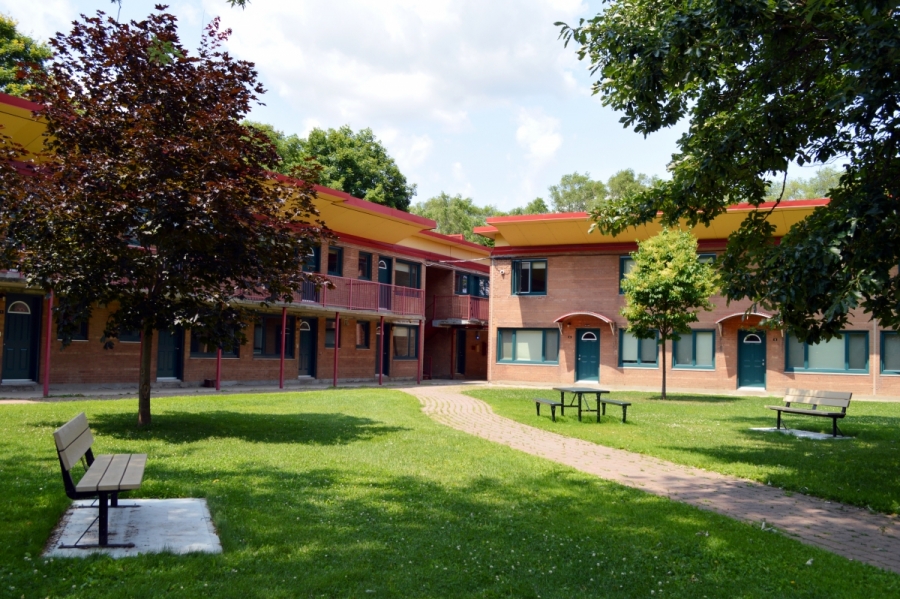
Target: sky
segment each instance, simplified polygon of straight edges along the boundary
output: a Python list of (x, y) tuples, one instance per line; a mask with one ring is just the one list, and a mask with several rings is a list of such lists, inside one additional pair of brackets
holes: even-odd
[[(600, 11), (599, 0), (339, 0), (253, 0), (245, 10), (230, 7), (226, 0), (171, 0), (169, 10), (179, 18), (182, 41), (189, 50), (197, 47), (203, 25), (216, 15), (232, 33), (226, 47), (234, 56), (255, 63), (267, 92), (248, 118), (272, 124), (279, 130), (304, 136), (312, 128), (371, 128), (397, 162), (408, 181), (419, 186), (414, 201), (423, 201), (442, 192), (470, 197), (479, 205), (492, 205), (506, 211), (539, 197), (548, 198), (548, 186), (558, 183), (562, 175), (577, 171), (602, 180), (625, 168), (663, 178), (682, 129), (662, 131), (647, 138), (622, 127), (619, 115), (592, 96), (588, 64), (578, 61), (573, 47), (564, 48), (553, 22), (575, 23)], [(0, 0), (0, 10), (19, 21), (19, 30), (44, 41), (58, 31), (68, 31), (79, 14), (102, 10), (115, 16), (119, 6), (107, 0)], [(120, 19), (141, 19), (150, 14), (158, 0), (123, 0)]]

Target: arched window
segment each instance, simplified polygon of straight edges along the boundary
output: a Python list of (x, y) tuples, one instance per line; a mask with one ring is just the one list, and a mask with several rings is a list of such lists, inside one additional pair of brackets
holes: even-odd
[(595, 333), (591, 332), (586, 332), (582, 335), (581, 340), (584, 341), (597, 341), (597, 336)]
[(386, 262), (383, 260), (379, 260), (378, 265), (379, 270), (385, 270), (388, 268)]
[(742, 343), (749, 344), (761, 344), (762, 342), (761, 338), (756, 334), (751, 333), (745, 336)]
[(302, 331), (307, 331), (307, 332), (311, 330), (311, 328), (308, 322), (306, 321), (302, 321), (299, 327), (299, 331), (304, 332)]
[(30, 307), (25, 303), (21, 301), (16, 301), (11, 304), (8, 309), (8, 312), (14, 314), (23, 314), (27, 315), (31, 314)]

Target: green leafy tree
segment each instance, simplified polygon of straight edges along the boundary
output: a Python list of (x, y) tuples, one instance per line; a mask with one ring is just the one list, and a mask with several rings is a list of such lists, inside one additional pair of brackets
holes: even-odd
[(511, 210), (506, 214), (511, 215), (522, 215), (545, 214), (552, 212), (542, 197), (537, 197), (523, 207), (518, 207)]
[(296, 134), (288, 135), (268, 124), (246, 120), (242, 124), (262, 132), (271, 141), (277, 153), (279, 160), (268, 167), (275, 172), (287, 175), (291, 174), (296, 168), (307, 166), (303, 149), (303, 140)]
[[(416, 185), (408, 182), (386, 150), (370, 129), (363, 129), (355, 134), (348, 125), (337, 129), (313, 129), (306, 139), (300, 140), (303, 159), (312, 158), (312, 163), (321, 166), (320, 180), (323, 185), (346, 192), (353, 196), (408, 212), (412, 197), (416, 194)], [(284, 160), (291, 160), (293, 156), (287, 155)]]
[(591, 180), (589, 173), (582, 174), (575, 172), (561, 176), (560, 184), (549, 186), (549, 195), (555, 212), (583, 212), (594, 209), (606, 198), (607, 190), (603, 182)]
[(477, 235), (472, 231), (475, 227), (484, 226), (486, 217), (493, 216), (500, 214), (493, 206), (482, 207), (476, 206), (471, 198), (464, 198), (459, 194), (452, 196), (443, 192), (441, 194), (426, 201), (413, 205), (411, 213), (434, 220), (437, 224), (437, 232), (444, 234), (462, 234), (466, 240), (484, 245), (490, 245), (491, 240)]
[[(245, 341), (244, 327), (249, 315), (240, 300), (289, 301), (310, 277), (302, 272), (302, 260), (325, 233), (313, 207), (315, 170), (295, 171), (300, 180), (273, 178), (264, 166), (277, 161), (277, 154), (266, 136), (240, 124), (263, 90), (251, 63), (235, 60), (220, 47), (229, 34), (218, 30), (218, 19), (211, 22), (195, 57), (180, 45), (175, 17), (160, 9), (143, 21), (120, 24), (102, 14), (75, 22), (70, 35), (59, 34), (50, 42), (56, 57), (43, 71), (32, 71), (30, 99), (43, 105), (47, 154), (31, 166), (34, 176), (19, 176), (15, 183), (0, 177), (4, 199), (0, 207), (0, 236), (7, 267), (17, 267), (31, 286), (57, 292), (59, 332), (66, 344), (97, 303), (115, 308), (106, 324), (103, 336), (110, 341), (126, 330), (142, 331), (138, 425), (150, 425), (150, 381), (154, 331), (188, 326), (204, 341), (227, 349)], [(6, 143), (7, 153), (17, 149)]]
[(698, 310), (712, 310), (714, 306), (708, 300), (716, 291), (716, 272), (711, 264), (700, 262), (697, 253), (697, 240), (687, 232), (664, 229), (661, 233), (639, 244), (639, 249), (631, 255), (635, 262), (633, 270), (626, 275), (621, 284), (627, 305), (620, 312), (629, 322), (628, 331), (640, 339), (654, 339), (657, 334), (662, 353), (662, 398), (666, 399), (666, 374), (667, 370), (666, 341), (670, 339), (678, 342), (680, 335), (690, 333), (690, 324), (698, 321)]
[(812, 176), (808, 178), (789, 178), (780, 182), (773, 183), (769, 188), (766, 198), (769, 201), (826, 198), (831, 196), (831, 190), (839, 186), (841, 172), (833, 167), (827, 166), (821, 168)]
[(641, 173), (636, 174), (632, 169), (625, 169), (617, 172), (610, 177), (606, 185), (608, 192), (607, 199), (614, 201), (619, 201), (636, 195), (649, 189), (658, 182), (658, 179), (650, 177)]
[(23, 96), (28, 90), (30, 86), (19, 79), (18, 72), (26, 75), (29, 70), (43, 68), (43, 64), (53, 55), (48, 46), (18, 32), (17, 28), (18, 22), (8, 16), (0, 14), (0, 91), (15, 96)]
[(722, 264), (724, 294), (731, 299), (747, 298), (775, 312), (775, 317), (802, 340), (812, 343), (838, 335), (853, 310), (861, 309), (889, 327), (900, 328), (900, 210), (896, 209), (900, 191), (900, 77), (900, 30), (895, 3), (837, 0), (826, 2), (684, 2), (680, 0), (613, 0), (602, 13), (571, 27), (561, 23), (561, 38), (576, 45), (578, 57), (588, 60), (597, 79), (593, 89), (606, 105), (622, 112), (621, 123), (644, 135), (688, 121), (670, 166), (671, 179), (627, 199), (603, 203), (593, 214), (600, 231), (617, 234), (660, 217), (664, 224), (708, 224), (735, 202), (763, 203), (772, 181), (781, 181), (790, 163), (824, 165), (842, 156), (848, 160), (830, 203), (796, 225), (776, 243), (769, 210), (752, 212), (731, 236)]

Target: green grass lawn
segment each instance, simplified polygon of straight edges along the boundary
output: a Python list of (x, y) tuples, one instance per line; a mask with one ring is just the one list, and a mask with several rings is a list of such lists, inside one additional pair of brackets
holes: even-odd
[[(438, 425), (422, 414), (416, 399), (396, 391), (342, 390), (284, 394), (153, 399), (154, 421), (150, 430), (136, 430), (136, 401), (83, 401), (0, 407), (0, 597), (286, 597), (708, 597), (900, 597), (900, 576), (805, 546), (783, 536), (611, 483)], [(117, 560), (102, 557), (44, 560), (39, 554), (66, 506), (51, 431), (83, 409), (88, 414), (100, 452), (147, 452), (149, 461), (140, 497), (206, 497), (224, 548), (223, 555), (153, 555)], [(649, 408), (637, 405), (634, 426), (592, 425), (603, 430), (639, 429)]]
[[(468, 393), (489, 403), (497, 413), (522, 423), (616, 448), (624, 449), (688, 465), (771, 484), (785, 489), (860, 506), (887, 513), (900, 513), (900, 403), (851, 402), (847, 417), (839, 423), (841, 430), (852, 439), (807, 440), (779, 433), (767, 433), (749, 430), (753, 428), (776, 426), (776, 413), (763, 407), (781, 403), (773, 398), (754, 398), (727, 396), (670, 395), (668, 400), (660, 400), (655, 393), (615, 392), (608, 397), (632, 402), (625, 425), (621, 421), (621, 408), (608, 405), (606, 414), (597, 425), (595, 413), (585, 414), (581, 423), (574, 408), (554, 423), (545, 407), (539, 419), (535, 414), (534, 397), (560, 398), (556, 391), (485, 389)], [(831, 419), (784, 415), (785, 421), (792, 428), (831, 433)]]

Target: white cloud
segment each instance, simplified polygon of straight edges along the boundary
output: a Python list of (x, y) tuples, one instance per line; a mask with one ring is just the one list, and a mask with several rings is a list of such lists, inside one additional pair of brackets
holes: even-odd
[(560, 124), (559, 119), (548, 116), (538, 109), (532, 110), (521, 108), (518, 115), (518, 126), (516, 130), (516, 139), (520, 146), (526, 150), (529, 161), (536, 165), (543, 165), (553, 158), (562, 145), (563, 137), (559, 132)]
[(59, 31), (68, 31), (70, 27), (71, 15), (76, 11), (69, 0), (42, 0), (38, 2), (29, 3), (27, 9), (23, 10), (22, 2), (17, 0), (0, 0), (0, 12), (13, 17), (19, 23), (17, 28), (20, 32), (45, 42)]

